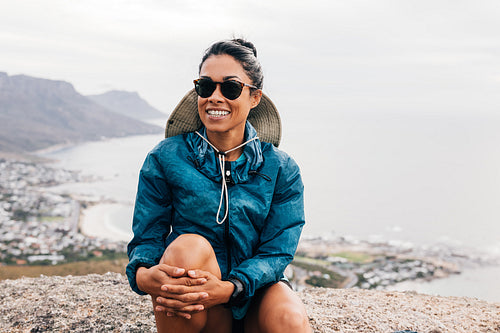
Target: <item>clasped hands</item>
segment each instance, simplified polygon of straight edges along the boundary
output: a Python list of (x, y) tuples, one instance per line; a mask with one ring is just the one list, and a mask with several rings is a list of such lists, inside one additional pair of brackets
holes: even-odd
[(201, 270), (186, 270), (182, 268), (170, 266), (165, 264), (159, 264), (150, 268), (141, 267), (137, 270), (136, 279), (139, 289), (155, 298), (156, 304), (155, 311), (164, 312), (169, 316), (179, 316), (187, 319), (191, 319), (192, 315), (210, 308), (217, 305), (227, 303), (234, 289), (234, 285), (230, 282), (221, 280), (210, 272)]

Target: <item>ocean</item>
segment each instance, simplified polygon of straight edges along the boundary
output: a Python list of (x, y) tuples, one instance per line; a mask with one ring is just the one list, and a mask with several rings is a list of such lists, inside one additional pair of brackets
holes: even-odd
[[(310, 235), (332, 235), (366, 239), (392, 240), (420, 245), (442, 243), (465, 249), (479, 250), (492, 255), (500, 255), (500, 143), (500, 118), (492, 116), (383, 113), (356, 113), (319, 111), (312, 115), (283, 115), (283, 136), (281, 148), (290, 154), (300, 166), (305, 186), (306, 223), (304, 233)], [(109, 206), (98, 214), (107, 214), (106, 223), (121, 239), (129, 239), (131, 234), (131, 219), (139, 169), (148, 151), (163, 138), (160, 134), (108, 139), (102, 141), (85, 143), (43, 154), (58, 161), (54, 166), (75, 170), (99, 178), (92, 182), (60, 185), (55, 190), (96, 198)], [(500, 292), (498, 286), (500, 271), (498, 267), (485, 267), (477, 271), (427, 283), (411, 284), (400, 287), (424, 292), (452, 296), (472, 296), (500, 303)]]

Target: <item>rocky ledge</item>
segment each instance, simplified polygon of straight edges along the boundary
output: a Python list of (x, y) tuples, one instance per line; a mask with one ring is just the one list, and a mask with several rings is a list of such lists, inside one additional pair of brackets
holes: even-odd
[[(59, 276), (5, 280), (0, 282), (0, 332), (155, 332), (154, 317), (149, 297), (140, 297), (131, 291), (124, 276), (116, 273), (109, 273), (102, 275), (71, 276), (63, 277)], [(299, 293), (307, 308), (311, 324), (315, 332), (392, 332), (400, 330), (408, 330), (427, 333), (448, 332), (500, 332), (500, 303), (491, 303), (471, 298), (430, 296), (421, 294), (350, 289), (331, 289), (316, 288), (305, 290)]]

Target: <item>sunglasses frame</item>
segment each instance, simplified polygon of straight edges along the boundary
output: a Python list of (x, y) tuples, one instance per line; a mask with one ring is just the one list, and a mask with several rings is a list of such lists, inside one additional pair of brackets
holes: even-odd
[[(207, 98), (213, 95), (217, 87), (217, 83), (221, 85), (221, 92), (224, 97), (230, 100), (235, 100), (240, 97), (244, 87), (246, 86), (250, 88), (256, 89), (260, 89), (255, 86), (248, 84), (242, 82), (234, 79), (232, 79), (220, 82), (214, 81), (210, 79), (206, 78), (200, 78), (193, 80), (195, 87), (195, 89), (196, 93), (202, 98)], [(234, 98), (230, 98), (226, 96), (223, 92), (222, 88), (222, 84), (226, 83), (227, 82), (234, 82), (240, 85), (242, 87), (241, 88), (238, 95)], [(197, 89), (196, 88), (201, 80), (204, 80), (212, 82), (215, 86), (215, 87), (209, 96), (204, 97), (199, 94)]]

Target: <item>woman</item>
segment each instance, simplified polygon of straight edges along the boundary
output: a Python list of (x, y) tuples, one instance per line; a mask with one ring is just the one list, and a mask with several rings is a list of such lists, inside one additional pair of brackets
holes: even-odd
[(263, 76), (253, 44), (239, 39), (214, 43), (205, 53), (199, 68), (199, 79), (195, 80), (195, 89), (187, 94), (172, 113), (167, 124), (165, 139), (149, 153), (141, 170), (133, 222), (134, 237), (128, 247), (129, 261), (127, 273), (132, 289), (138, 293), (152, 296), (158, 332), (223, 332), (240, 331), (244, 327), (245, 332), (311, 332), (304, 306), (286, 282), (283, 271), (293, 258), (304, 222), (303, 201), (303, 187), (298, 167), (289, 156), (275, 148), (279, 143), (281, 130), (277, 110), (261, 89)]

